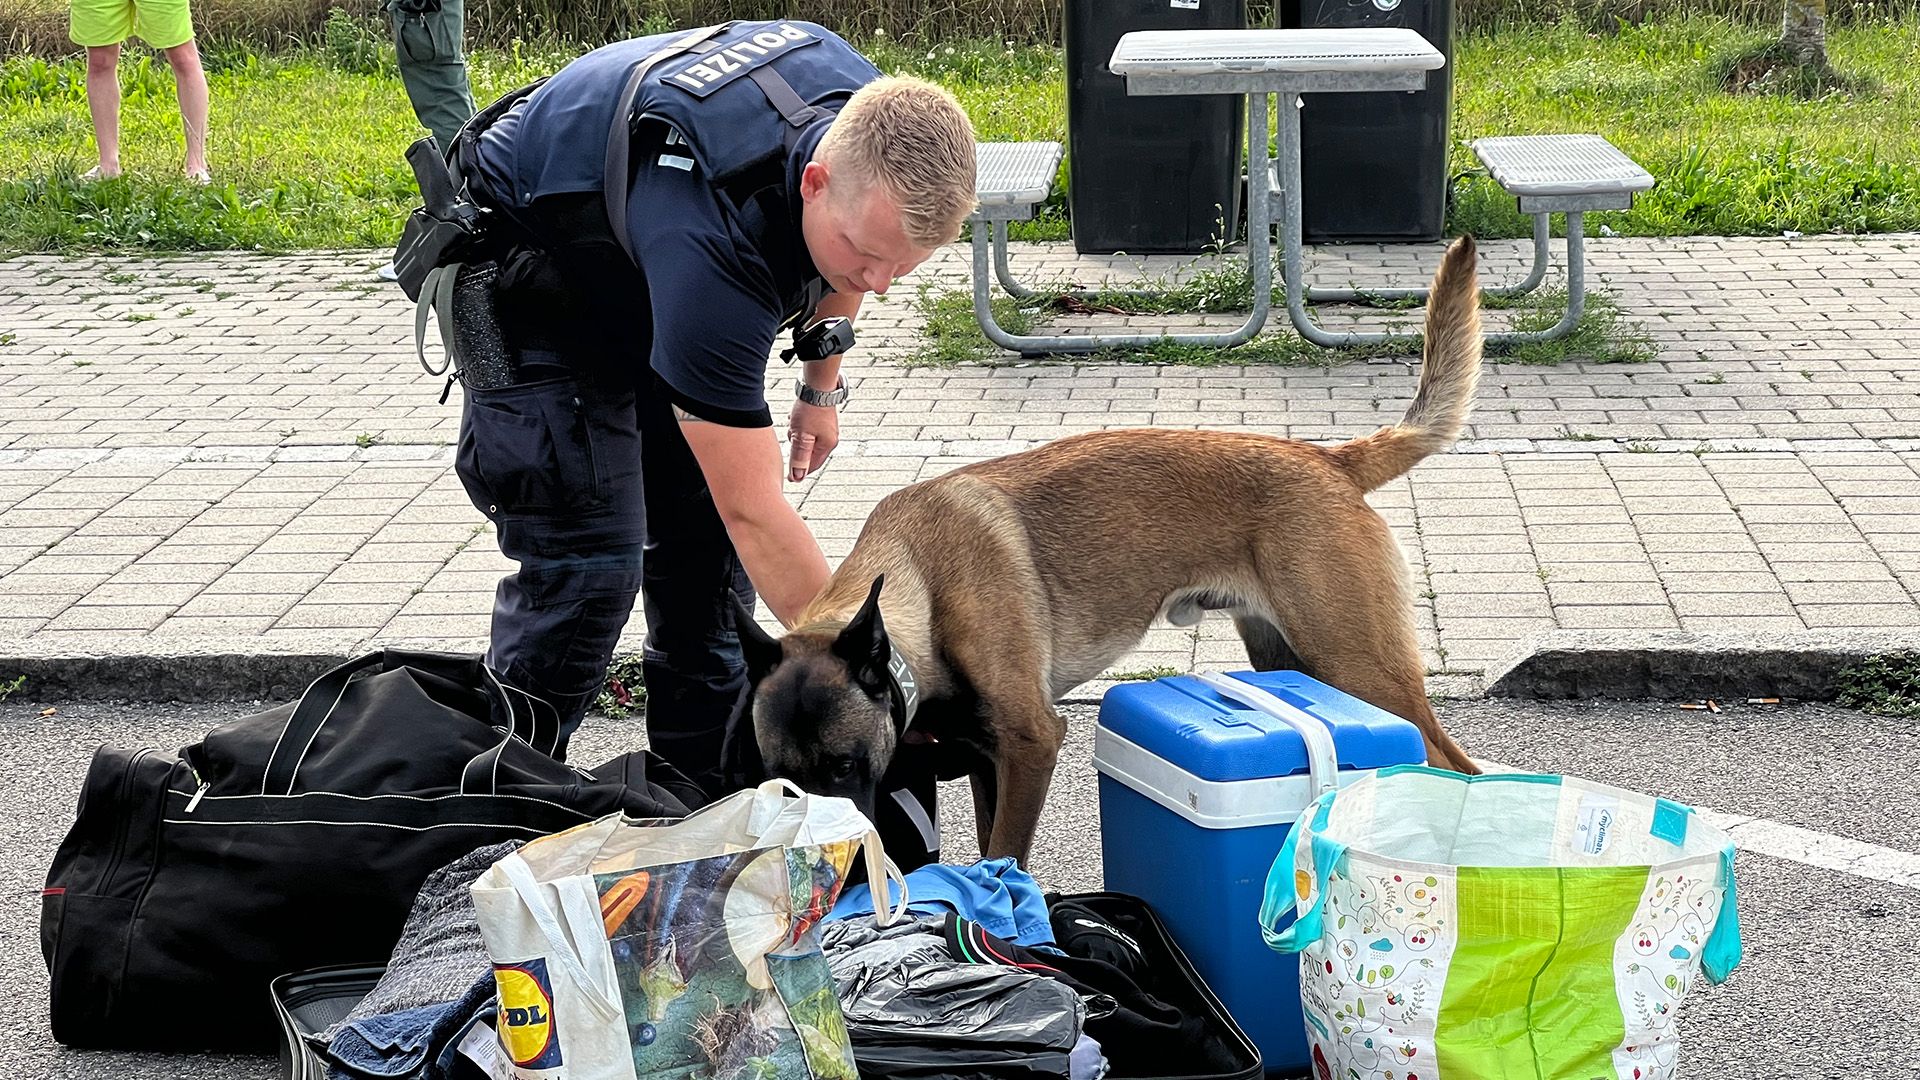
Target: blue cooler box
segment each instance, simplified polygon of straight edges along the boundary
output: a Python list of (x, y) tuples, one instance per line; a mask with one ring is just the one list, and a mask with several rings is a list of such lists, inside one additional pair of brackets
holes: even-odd
[(1330, 730), (1341, 787), (1380, 767), (1425, 762), (1424, 744), (1415, 725), (1297, 672), (1236, 672), (1229, 678), (1267, 695), (1263, 708), (1227, 698), (1194, 675), (1115, 686), (1103, 697), (1095, 739), (1105, 888), (1144, 898), (1161, 917), (1199, 972), (1259, 1048), (1268, 1073), (1309, 1072), (1309, 1057), (1298, 993), (1298, 959), (1269, 950), (1257, 925), (1267, 874), (1293, 822), (1313, 798), (1309, 747), (1292, 723), (1320, 721)]

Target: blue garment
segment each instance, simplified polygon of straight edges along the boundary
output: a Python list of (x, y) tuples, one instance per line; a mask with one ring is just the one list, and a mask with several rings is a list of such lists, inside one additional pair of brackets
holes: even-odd
[(495, 1008), (495, 979), (490, 971), (457, 1000), (364, 1018), (344, 1026), (322, 1052), (330, 1064), (329, 1075), (336, 1080), (356, 1080), (360, 1078), (417, 1078), (433, 1080), (443, 1076), (451, 1058), (445, 1051), (467, 1031), (474, 1020)]
[(1069, 1067), (1071, 1080), (1103, 1080), (1109, 1070), (1109, 1065), (1102, 1052), (1100, 1043), (1083, 1033), (1070, 1054)]
[[(906, 875), (910, 913), (927, 917), (954, 913), (978, 923), (995, 936), (1025, 946), (1054, 946), (1055, 940), (1046, 904), (1037, 882), (1010, 857), (982, 861), (967, 867), (939, 864), (925, 866)], [(845, 891), (826, 918), (839, 920), (874, 914), (874, 906), (870, 887), (864, 883)], [(890, 903), (898, 903), (898, 888), (889, 883)]]
[[(736, 599), (751, 609), (754, 595), (671, 407), (727, 426), (769, 428), (766, 365), (784, 324), (808, 315), (827, 290), (801, 234), (800, 176), (841, 104), (880, 73), (845, 42), (814, 23), (740, 23), (708, 48), (656, 66), (637, 102), (630, 146), (627, 254), (611, 235), (603, 192), (609, 132), (618, 98), (635, 64), (680, 34), (611, 44), (574, 61), (478, 131), (459, 165), (475, 200), (508, 220), (490, 305), (518, 367), (513, 385), (465, 391), (455, 469), (475, 506), (494, 524), (501, 552), (520, 566), (497, 591), (487, 662), (517, 685), (554, 705), (569, 738), (596, 694), (638, 593), (645, 597), (649, 745), (709, 792), (717, 792), (723, 730), (748, 681), (734, 624)], [(751, 76), (769, 63), (819, 115), (790, 124)], [(470, 315), (469, 302), (456, 295), (455, 322)]]
[[(739, 22), (713, 38), (709, 47), (659, 61), (641, 85), (631, 114), (634, 120), (657, 120), (680, 130), (701, 168), (722, 184), (778, 154), (789, 123), (752, 78), (756, 68), (772, 67), (806, 105), (836, 113), (856, 89), (880, 77), (878, 69), (841, 37), (816, 24), (797, 20)], [(539, 86), (523, 104), (480, 137), (489, 180), (496, 194), (518, 209), (547, 196), (602, 191), (608, 140), (617, 103), (635, 65), (686, 35), (678, 30), (604, 45), (572, 61)]]
[[(564, 281), (555, 302), (532, 298), (540, 319), (559, 325), (605, 326), (612, 341), (559, 350), (575, 368), (584, 360), (629, 373), (650, 368), (676, 405), (699, 418), (732, 427), (770, 427), (764, 369), (783, 323), (809, 315), (826, 289), (801, 236), (799, 178), (833, 117), (858, 88), (880, 77), (879, 71), (842, 39), (814, 23), (787, 21), (738, 23), (708, 47), (655, 65), (635, 104), (626, 243), (639, 269), (617, 248), (588, 242), (607, 231), (603, 189), (609, 127), (617, 100), (636, 63), (682, 36), (679, 32), (606, 45), (572, 62), (478, 133), (469, 178), (478, 201), (504, 212), (540, 247), (557, 256)], [(753, 79), (762, 67), (777, 73), (810, 109), (788, 120)], [(608, 295), (605, 304), (578, 296), (584, 283)]]

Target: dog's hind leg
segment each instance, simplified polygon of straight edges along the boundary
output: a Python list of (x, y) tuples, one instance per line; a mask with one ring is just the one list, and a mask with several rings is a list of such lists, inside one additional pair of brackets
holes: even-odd
[(1442, 727), (1425, 693), (1424, 665), (1413, 626), (1405, 560), (1385, 522), (1361, 505), (1356, 513), (1341, 515), (1340, 529), (1326, 531), (1320, 544), (1280, 546), (1260, 554), (1262, 581), (1272, 613), (1301, 662), (1301, 671), (1413, 723), (1421, 730), (1430, 763), (1467, 774), (1480, 771), (1465, 751)]
[(1235, 613), (1234, 623), (1246, 649), (1253, 668), (1258, 671), (1295, 670), (1306, 671), (1300, 658), (1288, 643), (1284, 635), (1276, 624), (1259, 615)]

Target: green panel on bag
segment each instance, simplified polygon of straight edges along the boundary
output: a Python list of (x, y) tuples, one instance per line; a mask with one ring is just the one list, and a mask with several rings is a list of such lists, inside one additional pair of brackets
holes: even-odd
[(1647, 883), (1646, 867), (1550, 868), (1459, 868), (1458, 873), (1458, 943), (1449, 967), (1439, 1013), (1436, 1048), (1440, 1076), (1583, 1080), (1614, 1077), (1612, 1053), (1626, 1034), (1615, 988), (1612, 951), (1636, 911)]

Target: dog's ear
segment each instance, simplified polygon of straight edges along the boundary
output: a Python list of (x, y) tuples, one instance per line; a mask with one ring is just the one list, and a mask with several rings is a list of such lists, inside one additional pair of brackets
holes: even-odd
[(874, 580), (868, 597), (851, 622), (837, 636), (832, 647), (832, 653), (847, 663), (855, 680), (870, 691), (878, 692), (886, 687), (891, 648), (878, 605), (878, 601), (884, 581), (882, 574)]
[(784, 653), (779, 641), (766, 633), (757, 623), (753, 614), (741, 601), (737, 594), (733, 594), (734, 622), (751, 683), (757, 683), (783, 660)]

